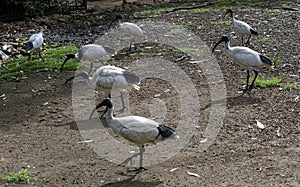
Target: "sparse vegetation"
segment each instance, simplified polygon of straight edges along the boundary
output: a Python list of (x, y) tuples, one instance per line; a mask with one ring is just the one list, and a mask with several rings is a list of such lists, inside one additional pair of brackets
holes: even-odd
[(270, 39), (268, 38), (260, 38), (262, 39), (257, 39), (257, 42), (264, 43), (268, 42)]
[(30, 183), (28, 182), (34, 178), (35, 177), (33, 177), (29, 175), (29, 171), (26, 169), (21, 169), (21, 170), (17, 172), (13, 172), (10, 174), (4, 177), (4, 181), (5, 180), (9, 183)]
[(209, 11), (209, 9), (200, 8), (200, 9), (189, 10), (185, 11), (193, 14), (198, 14), (205, 13)]
[(216, 25), (221, 24), (230, 25), (232, 23), (231, 20), (223, 20), (225, 21), (220, 20), (222, 21), (217, 21), (211, 22), (211, 24), (215, 24)]
[[(54, 48), (50, 46), (46, 46), (46, 50), (42, 52), (42, 56), (44, 57), (45, 61), (46, 62), (42, 62), (36, 54), (32, 55), (32, 60), (29, 64), (27, 61), (27, 57), (22, 56), (16, 59), (8, 60), (10, 61), (3, 62), (3, 66), (0, 70), (0, 79), (8, 79), (10, 78), (22, 76), (25, 72), (34, 71), (32, 70), (46, 71), (54, 69), (59, 69), (63, 61), (63, 57), (65, 54), (72, 53), (76, 53), (78, 49), (74, 46), (69, 46)], [(72, 59), (63, 67), (67, 70), (73, 70), (77, 68), (78, 66), (78, 62)]]
[[(257, 77), (256, 81), (255, 81), (254, 85), (261, 88), (272, 87), (279, 87), (284, 89), (285, 90), (295, 89), (299, 89), (299, 87), (297, 83), (290, 83), (282, 82), (282, 78), (284, 78), (285, 75), (283, 74), (281, 77), (281, 78), (275, 77), (267, 78), (263, 76), (261, 77)], [(253, 79), (253, 78), (249, 81), (251, 82)], [(245, 84), (245, 81), (244, 82)]]

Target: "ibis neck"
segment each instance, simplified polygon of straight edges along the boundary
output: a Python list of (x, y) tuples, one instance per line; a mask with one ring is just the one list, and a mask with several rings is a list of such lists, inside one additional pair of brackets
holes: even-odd
[(119, 18), (117, 23), (119, 27), (120, 26), (122, 25), (122, 20), (120, 19)]
[(108, 124), (112, 122), (110, 121), (112, 121), (114, 117), (113, 116), (113, 107), (109, 108), (107, 108), (107, 110), (105, 114), (106, 119)]
[(230, 41), (226, 42), (224, 48), (226, 53), (230, 55), (232, 55), (232, 48), (230, 46), (230, 42), (228, 42)]

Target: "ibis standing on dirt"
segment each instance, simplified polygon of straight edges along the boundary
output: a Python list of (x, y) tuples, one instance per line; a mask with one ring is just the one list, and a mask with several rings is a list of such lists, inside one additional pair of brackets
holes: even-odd
[[(249, 92), (253, 89), (254, 85), (254, 83), (258, 75), (258, 73), (257, 69), (261, 69), (267, 67), (273, 69), (274, 65), (271, 60), (267, 57), (247, 47), (239, 47), (241, 46), (231, 47), (230, 45), (229, 38), (225, 35), (224, 34), (218, 42), (217, 42), (213, 48), (212, 53), (215, 49), (220, 43), (224, 42), (225, 44), (225, 51), (227, 54), (229, 56), (239, 63), (241, 66), (247, 69), (247, 83), (246, 88), (242, 91), (244, 92), (249, 91)], [(249, 82), (250, 74), (250, 70), (254, 72), (255, 76), (250, 86), (248, 86)]]
[(67, 53), (66, 58), (61, 66), (60, 70), (63, 70), (63, 68), (66, 63), (69, 59), (75, 59), (76, 61), (85, 62), (91, 62), (89, 63), (100, 61), (103, 56), (107, 55), (111, 55), (115, 54), (115, 52), (114, 50), (107, 47), (104, 47), (100, 45), (96, 44), (90, 44), (82, 46), (80, 49), (79, 49), (77, 54), (68, 54)]
[(134, 23), (126, 22), (122, 22), (123, 18), (123, 16), (122, 15), (118, 15), (115, 20), (114, 20), (110, 23), (109, 28), (110, 28), (113, 22), (118, 21), (118, 26), (121, 30), (123, 32), (127, 35), (131, 37), (130, 45), (129, 47), (129, 51), (131, 51), (131, 47), (133, 43), (135, 38), (139, 37), (143, 37), (144, 35), (144, 34), (141, 28), (135, 24)]
[(237, 31), (239, 33), (242, 35), (242, 45), (244, 45), (243, 41), (243, 37), (244, 35), (248, 35), (249, 37), (245, 44), (248, 45), (250, 44), (250, 41), (249, 41), (252, 35), (257, 36), (258, 34), (259, 33), (255, 30), (249, 25), (245, 22), (238, 20), (235, 19), (233, 13), (234, 12), (230, 9), (225, 13), (225, 17), (229, 13), (232, 20), (233, 25), (234, 27)]
[(123, 109), (123, 110), (126, 109), (123, 97), (123, 95), (122, 91), (127, 88), (130, 87), (135, 88), (133, 89), (139, 90), (140, 78), (132, 73), (128, 72), (124, 69), (115, 66), (107, 65), (108, 66), (103, 66), (97, 69), (97, 70), (93, 75), (91, 78), (88, 73), (84, 71), (83, 71), (68, 79), (65, 83), (75, 78), (76, 77), (82, 77), (87, 80), (89, 85), (93, 86), (95, 84), (97, 88), (101, 89), (110, 93), (111, 89), (116, 88), (120, 90)]
[(42, 60), (44, 63), (44, 59), (41, 54), (41, 48), (43, 44), (44, 40), (43, 35), (43, 26), (45, 25), (51, 28), (44, 20), (41, 20), (39, 24), (39, 32), (35, 34), (32, 35), (26, 43), (27, 44), (26, 49), (29, 54), (28, 61), (29, 63), (31, 59), (31, 51), (37, 49), (38, 51), (39, 56)]
[(144, 117), (138, 116), (129, 116), (121, 117), (117, 118), (112, 115), (113, 111), (113, 104), (110, 98), (105, 99), (99, 104), (96, 107), (92, 112), (91, 117), (97, 109), (102, 107), (106, 107), (105, 114), (106, 119), (108, 126), (114, 130), (118, 134), (127, 140), (135, 144), (139, 147), (139, 153), (133, 155), (128, 158), (123, 162), (119, 165), (125, 165), (135, 157), (139, 155), (140, 157), (140, 161), (138, 171), (145, 169), (142, 164), (143, 160), (143, 154), (145, 151), (144, 144), (151, 143), (155, 144), (159, 141), (162, 141), (168, 138), (179, 139), (179, 137), (173, 129), (169, 127), (160, 124), (150, 119)]

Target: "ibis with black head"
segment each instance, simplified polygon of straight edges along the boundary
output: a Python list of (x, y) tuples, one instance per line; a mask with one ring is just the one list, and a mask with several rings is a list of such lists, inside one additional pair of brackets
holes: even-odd
[(98, 109), (102, 107), (106, 107), (105, 112), (105, 116), (108, 126), (114, 130), (118, 134), (127, 140), (135, 144), (139, 147), (139, 153), (133, 155), (128, 158), (120, 164), (124, 166), (135, 157), (140, 156), (140, 161), (138, 171), (144, 170), (142, 162), (143, 162), (143, 154), (145, 151), (144, 144), (151, 143), (155, 144), (160, 141), (163, 141), (169, 138), (174, 139), (179, 139), (179, 137), (174, 130), (170, 127), (166, 126), (147, 118), (140, 116), (136, 116), (114, 117), (113, 114), (113, 104), (111, 98), (106, 98), (99, 104), (96, 107), (92, 112), (91, 115), (92, 116), (94, 112)]
[[(258, 71), (259, 69), (268, 68), (273, 69), (274, 67), (274, 63), (267, 57), (247, 47), (238, 46), (232, 47), (230, 46), (230, 42), (228, 37), (225, 35), (223, 35), (213, 48), (212, 53), (215, 49), (220, 43), (224, 42), (226, 44), (225, 45), (224, 49), (227, 55), (235, 60), (238, 64), (247, 69), (247, 83), (246, 88), (242, 91), (245, 92), (250, 91), (254, 88), (254, 83), (258, 75)], [(253, 80), (249, 87), (248, 87), (250, 75), (250, 71), (253, 71), (255, 75)]]
[(239, 33), (242, 35), (242, 45), (244, 45), (243, 38), (244, 35), (248, 35), (249, 36), (248, 39), (245, 44), (248, 45), (250, 44), (250, 40), (251, 36), (257, 36), (258, 34), (259, 33), (248, 24), (245, 22), (235, 19), (234, 14), (233, 16), (233, 12), (230, 8), (225, 14), (224, 16), (227, 16), (225, 15), (230, 14), (230, 16), (232, 20), (233, 25), (234, 27), (237, 31)]

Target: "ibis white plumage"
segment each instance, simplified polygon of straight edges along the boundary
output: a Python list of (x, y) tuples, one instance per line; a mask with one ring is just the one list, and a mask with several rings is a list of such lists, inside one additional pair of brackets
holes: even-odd
[(251, 42), (249, 41), (252, 35), (257, 36), (258, 34), (259, 33), (250, 26), (250, 25), (245, 22), (238, 20), (236, 20), (233, 14), (233, 12), (230, 8), (225, 14), (225, 15), (230, 14), (230, 16), (232, 20), (232, 22), (234, 27), (237, 31), (239, 33), (242, 35), (242, 45), (244, 44), (243, 41), (243, 35), (248, 35), (249, 37), (245, 44), (249, 44)]
[(44, 63), (44, 58), (42, 57), (40, 48), (41, 48), (44, 42), (43, 33), (43, 26), (45, 25), (49, 27), (50, 27), (45, 21), (41, 20), (39, 24), (39, 32), (30, 36), (29, 40), (24, 43), (28, 44), (26, 46), (27, 53), (28, 51), (29, 53), (28, 61), (30, 62), (31, 56), (31, 51), (37, 49), (38, 49), (38, 52), (39, 56), (42, 60)]
[(66, 83), (76, 77), (82, 77), (87, 80), (88, 84), (94, 87), (94, 83), (97, 89), (98, 88), (102, 90), (110, 93), (111, 89), (114, 88), (118, 88), (121, 93), (121, 97), (123, 108), (124, 109), (126, 108), (124, 102), (122, 91), (127, 88), (130, 87), (135, 88), (133, 89), (139, 90), (140, 78), (134, 74), (126, 71), (127, 70), (114, 66), (108, 65), (98, 68), (91, 78), (89, 75), (86, 71), (83, 71), (68, 79), (67, 79), (65, 83)]
[(127, 35), (131, 37), (130, 45), (129, 48), (129, 52), (131, 49), (131, 47), (134, 41), (134, 38), (139, 37), (143, 37), (144, 35), (144, 33), (142, 29), (137, 25), (133, 23), (129, 22), (122, 22), (123, 18), (123, 16), (119, 15), (115, 17), (117, 18), (111, 22), (109, 27), (109, 29), (113, 22), (118, 21), (118, 26), (122, 32), (123, 32)]
[(115, 51), (113, 49), (96, 44), (89, 44), (83, 46), (79, 49), (77, 54), (67, 54), (65, 59), (60, 69), (63, 70), (63, 68), (66, 63), (69, 59), (74, 59), (81, 62), (91, 62), (89, 63), (96, 62), (101, 62), (101, 58), (106, 55), (111, 55), (115, 54)]
[[(267, 68), (274, 68), (274, 65), (272, 61), (267, 57), (247, 47), (243, 47), (239, 46), (231, 47), (230, 44), (229, 38), (225, 35), (224, 34), (218, 42), (217, 42), (213, 48), (212, 53), (215, 49), (220, 43), (225, 42), (225, 46), (224, 48), (227, 55), (234, 59), (236, 61), (243, 67), (247, 69), (247, 82), (246, 89), (243, 90), (244, 92), (253, 90), (254, 84), (254, 83), (258, 75), (258, 69)], [(255, 76), (250, 86), (248, 86), (249, 82), (250, 75), (249, 72), (250, 70), (254, 72)]]
[(114, 130), (118, 134), (127, 140), (135, 144), (139, 147), (139, 153), (135, 154), (124, 161), (120, 165), (125, 165), (135, 157), (139, 155), (140, 157), (140, 161), (138, 170), (146, 169), (142, 166), (143, 159), (143, 154), (145, 151), (144, 145), (147, 143), (151, 143), (155, 144), (159, 141), (162, 141), (168, 138), (176, 139), (180, 138), (173, 129), (164, 125), (158, 123), (150, 119), (144, 117), (138, 116), (129, 116), (121, 117), (117, 118), (112, 115), (113, 111), (113, 104), (110, 98), (105, 99), (99, 104), (96, 107), (92, 112), (91, 117), (95, 111), (99, 108), (106, 107), (105, 116), (108, 126)]

